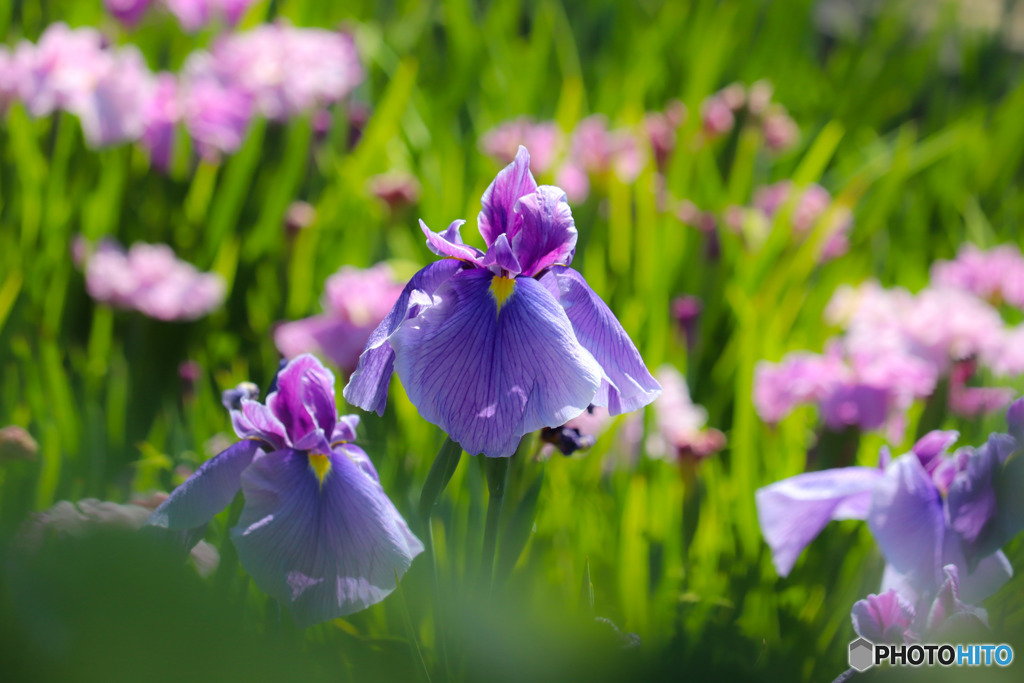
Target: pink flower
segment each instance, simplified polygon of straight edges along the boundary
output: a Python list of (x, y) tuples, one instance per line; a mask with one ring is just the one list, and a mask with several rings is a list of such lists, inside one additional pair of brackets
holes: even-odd
[(104, 40), (99, 32), (91, 28), (70, 29), (65, 24), (57, 22), (47, 27), (36, 45), (24, 40), (15, 49), (14, 60), (19, 78), (18, 96), (32, 116), (41, 117), (62, 109), (67, 109), (87, 96), (95, 87), (97, 76), (105, 71), (110, 56), (104, 51)]
[(213, 47), (211, 66), (213, 72), (222, 82), (229, 83), (250, 95), (254, 100), (257, 111), (269, 119), (280, 120), (342, 100), (363, 80), (364, 75), (353, 40), (346, 33), (317, 29), (302, 29), (283, 24), (268, 24), (244, 33), (232, 34), (221, 38)]
[(485, 133), (480, 142), (481, 149), (485, 154), (501, 164), (505, 165), (513, 161), (520, 145), (529, 149), (531, 154), (531, 170), (537, 173), (543, 173), (550, 169), (564, 145), (563, 135), (555, 122), (536, 122), (528, 117), (520, 117), (513, 120), (505, 122)]
[(157, 76), (155, 84), (143, 109), (144, 129), (141, 142), (149, 151), (151, 162), (155, 167), (166, 170), (169, 166), (173, 154), (176, 128), (182, 117), (182, 109), (179, 100), (179, 89), (176, 79), (172, 74), (164, 72)]
[(208, 157), (215, 156), (219, 153), (231, 153), (237, 150), (243, 141), (253, 114), (253, 97), (234, 83), (219, 78), (214, 71), (210, 56), (205, 53), (192, 54), (188, 60), (180, 87), (180, 102), (182, 118), (191, 137), (195, 140), (201, 154)]
[(794, 146), (799, 139), (800, 133), (796, 122), (780, 107), (769, 112), (764, 118), (762, 124), (762, 133), (764, 137), (766, 146), (772, 151), (784, 151)]
[(393, 171), (373, 176), (369, 182), (370, 192), (392, 209), (396, 209), (413, 204), (419, 199), (421, 188), (420, 184), (416, 177), (408, 172)]
[(727, 134), (733, 129), (735, 122), (733, 111), (725, 99), (717, 93), (704, 100), (701, 106), (701, 113), (703, 128), (706, 134), (712, 137), (716, 137)]
[(92, 299), (120, 308), (135, 310), (153, 318), (168, 321), (193, 320), (204, 316), (221, 305), (226, 295), (226, 284), (221, 276), (211, 273), (201, 273), (188, 263), (178, 260), (169, 246), (136, 243), (126, 253), (117, 243), (106, 241), (100, 243), (86, 263), (86, 288)]
[(720, 431), (706, 427), (708, 415), (705, 409), (692, 403), (685, 379), (674, 367), (666, 365), (658, 369), (657, 378), (662, 387), (662, 394), (654, 403), (658, 429), (657, 437), (648, 439), (648, 451), (651, 455), (684, 459), (702, 460), (723, 449), (726, 442), (725, 436)]
[(951, 261), (937, 261), (931, 268), (931, 278), (934, 283), (962, 289), (991, 302), (1004, 301), (1013, 306), (1024, 309), (1024, 259), (1018, 246), (1007, 244), (984, 251), (969, 243), (961, 247), (956, 258)]
[(383, 263), (363, 271), (350, 266), (343, 267), (326, 281), (323, 303), (324, 314), (281, 324), (275, 331), (273, 340), (284, 357), (291, 358), (309, 352), (321, 353), (345, 371), (350, 372), (354, 369), (370, 335), (392, 308), (402, 291), (403, 285), (396, 282), (390, 268)]
[(135, 140), (142, 136), (145, 127), (144, 113), (154, 88), (153, 78), (140, 52), (133, 45), (114, 52), (103, 52), (103, 58), (96, 61), (90, 88), (82, 88), (67, 106), (68, 111), (78, 116), (87, 142), (90, 147), (96, 148)]

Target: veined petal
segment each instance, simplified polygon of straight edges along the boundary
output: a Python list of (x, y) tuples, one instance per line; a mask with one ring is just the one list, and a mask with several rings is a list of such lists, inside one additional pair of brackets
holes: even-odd
[(506, 278), (494, 278), (488, 270), (468, 270), (457, 274), (435, 292), (434, 304), (406, 323), (392, 338), (398, 373), (409, 397), (425, 419), (438, 425), (469, 453), (497, 457), (512, 456), (522, 435), (541, 428), (559, 426), (582, 413), (590, 404), (600, 384), (600, 368), (590, 353), (579, 344), (560, 305), (541, 284), (530, 278), (516, 278), (508, 291), (492, 292), (492, 283)]
[(554, 264), (569, 265), (575, 252), (578, 236), (573, 217), (565, 193), (561, 188), (550, 186), (540, 186), (535, 193), (520, 197), (514, 211), (522, 216), (522, 226), (512, 239), (512, 245), (524, 275), (533, 276)]
[(661, 394), (661, 387), (646, 367), (637, 349), (613, 313), (603, 301), (588, 285), (581, 274), (569, 267), (553, 267), (552, 271), (557, 280), (562, 305), (580, 344), (592, 354), (600, 365), (603, 372), (601, 385), (593, 404), (607, 407), (611, 416), (637, 410), (653, 402)]
[(443, 233), (435, 233), (426, 225), (424, 221), (420, 219), (419, 224), (426, 239), (428, 248), (435, 254), (464, 260), (474, 263), (478, 263), (483, 254), (474, 247), (464, 244), (460, 234), (461, 226), (467, 221), (463, 220), (454, 220)]
[(146, 524), (173, 530), (185, 530), (202, 526), (220, 511), (229, 505), (241, 486), (242, 473), (252, 462), (261, 449), (262, 442), (252, 439), (243, 439), (206, 462), (187, 480), (173, 491), (170, 496), (147, 518)]
[(443, 283), (463, 267), (461, 260), (445, 259), (431, 264), (420, 270), (408, 283), (389, 314), (373, 332), (360, 358), (356, 369), (343, 391), (343, 395), (348, 402), (365, 410), (370, 410), (382, 415), (386, 406), (388, 387), (394, 364), (394, 352), (388, 340), (407, 319), (416, 315), (420, 307), (409, 300), (416, 291), (430, 295)]
[(787, 576), (804, 548), (818, 535), (831, 520), (850, 519), (864, 519), (867, 514), (872, 491), (884, 475), (879, 469), (864, 467), (849, 467), (800, 474), (759, 489), (755, 494), (759, 522), (762, 533), (772, 552), (773, 563), (779, 576)]
[(246, 502), (238, 525), (231, 532), (241, 563), (261, 589), (289, 607), (297, 624), (304, 627), (360, 610), (385, 598), (395, 587), (395, 576), (402, 576), (423, 548), (376, 480), (344, 453), (359, 450), (351, 445), (326, 454), (327, 462), (318, 460), (314, 469), (308, 453), (291, 450), (276, 451), (259, 459), (245, 472), (242, 484)]
[(523, 219), (521, 215), (514, 212), (514, 208), (519, 198), (537, 191), (537, 186), (529, 167), (529, 154), (525, 147), (519, 146), (515, 159), (499, 173), (485, 191), (481, 199), (482, 209), (478, 216), (478, 228), (488, 248), (503, 232), (512, 240), (520, 228)]
[(945, 530), (941, 496), (915, 453), (907, 453), (894, 460), (874, 489), (867, 521), (874, 537), (893, 571), (903, 576), (905, 580), (919, 595), (930, 594), (936, 589), (941, 578), (943, 542)]
[(356, 431), (361, 418), (357, 415), (347, 415), (345, 416), (339, 416), (338, 421), (332, 434), (330, 440), (332, 444), (343, 441), (348, 442), (354, 441), (356, 437)]
[(894, 643), (898, 644), (906, 642), (909, 631), (915, 617), (914, 607), (909, 601), (894, 590), (890, 590), (871, 595), (855, 603), (851, 612), (851, 616), (855, 632), (874, 643)]

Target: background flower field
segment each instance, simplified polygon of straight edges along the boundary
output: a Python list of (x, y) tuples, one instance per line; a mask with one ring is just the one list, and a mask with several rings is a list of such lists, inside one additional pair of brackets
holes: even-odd
[[(949, 376), (902, 407), (898, 428), (825, 428), (825, 412), (804, 400), (778, 419), (759, 414), (754, 398), (759, 366), (798, 351), (821, 352), (845, 327), (825, 311), (838, 287), (872, 281), (917, 292), (934, 280), (933, 263), (955, 258), (963, 245), (1020, 247), (1024, 230), (1024, 103), (1019, 2), (993, 10), (990, 3), (750, 2), (468, 2), (267, 0), (251, 3), (232, 30), (219, 20), (188, 29), (158, 2), (132, 27), (118, 22), (100, 1), (0, 2), (0, 37), (11, 53), (22, 39), (36, 43), (52, 23), (98, 27), (111, 46), (136, 45), (150, 70), (184, 74), (190, 54), (266, 23), (330, 29), (351, 37), (362, 73), (330, 106), (300, 109), (276, 120), (259, 111), (247, 121), (236, 149), (211, 149), (195, 135), (162, 165), (140, 137), (98, 145), (68, 109), (37, 117), (0, 83), (0, 424), (21, 426), (33, 443), (6, 437), (0, 458), (0, 673), (6, 680), (264, 680), (617, 680), (736, 679), (831, 680), (845, 669), (853, 603), (878, 590), (884, 562), (866, 526), (849, 520), (828, 526), (784, 579), (778, 576), (758, 523), (754, 490), (809, 469), (877, 463), (882, 445), (900, 455), (930, 429), (959, 429), (961, 444), (978, 444), (1005, 427), (1004, 409), (951, 410)], [(346, 405), (340, 390), (352, 369), (334, 357), (339, 412), (361, 414), (358, 442), (376, 466), (384, 490), (431, 551), (418, 557), (392, 596), (368, 609), (303, 631), (249, 581), (228, 538), (240, 501), (213, 519), (205, 538), (220, 560), (206, 573), (168, 560), (134, 534), (110, 532), (26, 551), (30, 522), (59, 502), (95, 499), (125, 504), (171, 490), (230, 439), (231, 425), (220, 394), (247, 380), (266, 390), (280, 365), (282, 322), (362, 308), (324, 285), (343, 265), (366, 269), (385, 261), (399, 283), (431, 261), (417, 219), (439, 230), (455, 219), (475, 219), (484, 189), (507, 162), (493, 131), (522, 117), (549, 123), (562, 142), (532, 141), (537, 182), (566, 187), (580, 237), (573, 265), (616, 314), (651, 370), (674, 366), (708, 419), (683, 437), (715, 430), (712, 449), (673, 441), (671, 425), (692, 417), (689, 402), (656, 405), (603, 424), (592, 447), (566, 458), (529, 436), (511, 462), (491, 594), (477, 585), (488, 497), (482, 456), (464, 456), (431, 516), (418, 509), (420, 493), (445, 434), (419, 416), (396, 379), (383, 418)], [(223, 292), (205, 312), (163, 316), (88, 288), (88, 269), (105, 239), (170, 245), (178, 258), (222, 278)], [(1004, 547), (1017, 576), (986, 602), (992, 640), (1024, 647), (1024, 551), (1019, 538)], [(821, 208), (800, 228), (796, 191), (764, 211), (756, 193), (781, 181), (827, 189)], [(606, 116), (610, 161), (597, 166), (573, 148), (573, 132), (593, 113)], [(1024, 392), (1024, 371), (983, 362), (969, 372), (971, 385)], [(1022, 311), (1002, 300), (994, 303), (1010, 335), (1024, 319)], [(741, 83), (746, 103), (730, 107), (724, 88)], [(375, 309), (386, 285), (366, 287), (366, 307)], [(837, 230), (846, 240), (833, 254), (825, 248)], [(772, 104), (758, 111), (753, 99), (759, 90)], [(556, 161), (536, 168), (544, 146)], [(466, 242), (484, 246), (468, 225)]]

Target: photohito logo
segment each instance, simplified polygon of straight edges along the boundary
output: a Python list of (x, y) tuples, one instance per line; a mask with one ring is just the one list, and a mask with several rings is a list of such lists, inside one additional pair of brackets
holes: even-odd
[(895, 666), (907, 666), (938, 665), (947, 667), (952, 666), (1007, 666), (1012, 663), (1014, 654), (1012, 647), (1006, 644), (982, 644), (964, 645), (942, 644), (887, 644), (877, 645), (862, 637), (850, 642), (848, 660), (849, 666), (857, 671), (862, 672), (873, 666), (885, 663)]

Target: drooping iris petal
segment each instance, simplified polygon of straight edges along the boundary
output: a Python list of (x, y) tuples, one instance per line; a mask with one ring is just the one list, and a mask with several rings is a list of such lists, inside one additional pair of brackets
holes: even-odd
[(396, 368), (410, 399), (425, 419), (440, 426), (469, 453), (497, 457), (512, 456), (522, 435), (546, 426), (556, 427), (581, 414), (590, 404), (600, 383), (601, 370), (591, 354), (578, 343), (566, 314), (544, 286), (531, 278), (495, 278), (487, 270), (468, 270), (456, 274), (436, 291), (433, 304), (403, 325), (390, 340), (397, 354)]
[(601, 384), (592, 404), (607, 407), (611, 416), (637, 410), (652, 402), (661, 392), (660, 386), (647, 369), (636, 347), (613, 313), (599, 296), (588, 285), (581, 274), (569, 267), (553, 267), (553, 271), (560, 293), (560, 301), (580, 344), (591, 353), (600, 365), (603, 372)]
[(207, 523), (220, 511), (229, 505), (241, 486), (242, 473), (253, 461), (256, 456), (265, 445), (255, 439), (245, 439), (228, 448), (202, 465), (186, 482), (176, 488), (173, 492), (150, 516), (145, 524), (175, 530), (186, 530), (195, 528)]
[(481, 199), (482, 209), (478, 216), (478, 228), (487, 246), (491, 245), (501, 233), (506, 233), (511, 241), (520, 229), (524, 217), (513, 210), (519, 198), (537, 191), (537, 186), (529, 167), (529, 154), (525, 148), (520, 146), (513, 162), (501, 170), (485, 191)]
[(522, 216), (522, 226), (512, 239), (512, 247), (522, 267), (523, 274), (531, 277), (553, 264), (570, 265), (575, 251), (578, 235), (565, 192), (561, 188), (550, 186), (540, 186), (534, 193), (521, 197), (516, 204), (515, 211)]
[(462, 268), (462, 262), (452, 259), (446, 259), (430, 264), (415, 274), (407, 285), (391, 311), (372, 334), (361, 356), (356, 369), (342, 393), (348, 402), (365, 410), (372, 410), (382, 416), (386, 406), (389, 381), (394, 367), (395, 353), (388, 340), (407, 319), (416, 315), (419, 309), (418, 305), (410, 301), (414, 293), (420, 292), (430, 295), (443, 283)]
[(427, 226), (423, 220), (419, 221), (420, 227), (426, 238), (428, 248), (435, 254), (441, 256), (446, 256), (477, 263), (482, 255), (480, 251), (474, 247), (464, 244), (460, 232), (461, 227), (466, 221), (461, 219), (452, 222), (443, 233), (435, 233)]
[(850, 614), (855, 632), (874, 643), (891, 643), (898, 644), (906, 642), (910, 628), (915, 616), (915, 611), (913, 605), (893, 589), (877, 594), (870, 594), (866, 598), (855, 603)]
[(376, 481), (344, 453), (359, 450), (350, 445), (326, 454), (330, 464), (321, 483), (306, 453), (292, 450), (274, 451), (257, 460), (243, 475), (243, 491), (247, 502), (232, 538), (243, 565), (261, 589), (289, 607), (296, 622), (302, 627), (354, 612), (380, 601), (394, 589), (396, 573), (401, 577), (423, 548)]
[(875, 539), (893, 570), (904, 577), (906, 583), (913, 587), (918, 594), (929, 594), (936, 587), (940, 577), (944, 532), (945, 528), (941, 496), (915, 454), (909, 453), (898, 458), (892, 463), (874, 489), (867, 521)]
[(877, 468), (849, 467), (800, 474), (759, 489), (755, 495), (759, 522), (762, 533), (772, 551), (773, 563), (779, 576), (787, 576), (804, 548), (818, 535), (831, 520), (852, 519), (864, 519), (867, 515), (872, 491), (884, 475)]
[(926, 434), (913, 445), (912, 450), (918, 457), (923, 467), (930, 473), (940, 464), (941, 460), (940, 456), (945, 453), (948, 449), (959, 437), (959, 432), (954, 430), (933, 430)]

